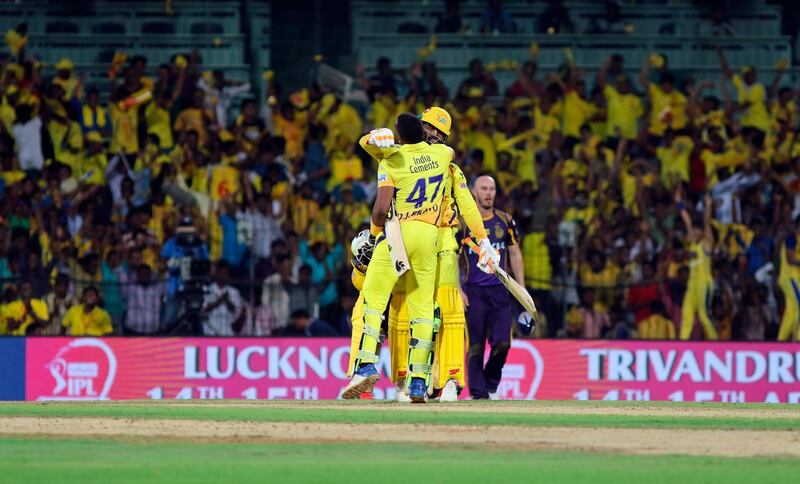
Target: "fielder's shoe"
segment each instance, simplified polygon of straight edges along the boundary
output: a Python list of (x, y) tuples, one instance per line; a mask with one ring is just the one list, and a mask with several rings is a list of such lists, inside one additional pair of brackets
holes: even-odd
[(427, 386), (423, 378), (416, 377), (411, 379), (411, 382), (409, 386), (409, 396), (412, 403), (426, 403), (427, 390)]
[(450, 378), (441, 390), (439, 397), (439, 402), (445, 403), (458, 402), (458, 390), (456, 380)]
[(395, 401), (398, 403), (410, 403), (411, 399), (406, 392), (405, 385), (405, 379), (400, 379), (402, 380), (398, 381), (396, 386)]
[(489, 395), (489, 400), (498, 400), (500, 399), (496, 391), (495, 392), (491, 392), (487, 395)]
[(359, 399), (363, 393), (372, 393), (374, 385), (379, 381), (379, 374), (373, 363), (368, 363), (359, 367), (342, 393), (342, 399)]

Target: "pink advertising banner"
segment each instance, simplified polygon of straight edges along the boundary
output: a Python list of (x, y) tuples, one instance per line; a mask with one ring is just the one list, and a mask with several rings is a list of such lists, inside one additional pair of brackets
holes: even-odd
[[(158, 399), (336, 399), (344, 383), (349, 347), (348, 339), (109, 338), (28, 338), (26, 342), (26, 400)], [(498, 392), (503, 399), (582, 400), (647, 400), (800, 403), (800, 344), (756, 343), (695, 343), (620, 341), (518, 340), (513, 343)], [(389, 356), (385, 349), (381, 356), (381, 380), (375, 392), (375, 398), (394, 398), (394, 389), (387, 376)]]

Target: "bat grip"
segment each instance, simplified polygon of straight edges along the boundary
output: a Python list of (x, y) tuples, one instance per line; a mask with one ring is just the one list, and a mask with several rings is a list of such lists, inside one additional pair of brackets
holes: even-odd
[[(469, 237), (465, 237), (464, 242), (467, 246), (478, 254), (480, 254), (480, 247)], [(493, 269), (494, 271), (494, 264), (491, 258), (488, 262), (489, 267)]]

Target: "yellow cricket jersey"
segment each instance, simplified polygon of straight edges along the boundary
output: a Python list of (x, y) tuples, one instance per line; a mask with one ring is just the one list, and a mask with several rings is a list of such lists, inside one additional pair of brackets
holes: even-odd
[(378, 171), (378, 187), (393, 187), (395, 191), (394, 199), (397, 218), (400, 223), (416, 220), (437, 225), (441, 216), (444, 191), (443, 186), (445, 177), (450, 175), (449, 168), (454, 152), (449, 146), (438, 144), (431, 145), (424, 141), (416, 144), (406, 144), (391, 153), (380, 163)]
[(676, 334), (675, 327), (672, 321), (665, 317), (659, 314), (653, 314), (641, 321), (638, 326), (638, 339), (646, 339), (650, 340), (665, 339), (673, 340), (676, 339)]
[(800, 281), (800, 266), (790, 264), (787, 256), (787, 252), (792, 251), (797, 259), (800, 259), (800, 244), (797, 243), (798, 239), (798, 233), (793, 233), (786, 237), (785, 237), (781, 245), (780, 260), (780, 267), (778, 279), (780, 283), (787, 283), (790, 279), (794, 279)]
[(315, 201), (311, 199), (307, 199), (300, 195), (295, 195), (293, 198), (290, 210), (293, 230), (299, 234), (305, 233), (307, 229), (318, 215), (320, 210), (319, 204)]
[(661, 164), (661, 178), (666, 182), (668, 187), (674, 186), (673, 179), (677, 176), (679, 180), (689, 182), (689, 158), (694, 146), (692, 139), (688, 136), (676, 136), (671, 145), (667, 147), (658, 147), (656, 150), (656, 155)]
[(294, 119), (289, 120), (279, 114), (274, 116), (274, 135), (283, 137), (286, 141), (285, 150), (285, 156), (290, 159), (302, 156), (304, 152), (303, 142), (306, 134), (305, 121), (304, 117), (299, 119), (296, 115)]
[(576, 138), (580, 138), (580, 127), (587, 122), (589, 118), (592, 114), (594, 109), (592, 105), (581, 97), (575, 90), (571, 90), (566, 93), (564, 100), (562, 123), (562, 131), (565, 136), (571, 136)]
[(471, 232), (478, 240), (487, 237), (483, 221), (474, 198), (468, 188), (466, 177), (461, 169), (452, 162), (449, 167), (449, 174), (445, 179), (445, 197), (442, 206), (442, 215), (439, 220), (439, 227), (459, 227), (458, 215), (460, 215)]
[(327, 189), (330, 191), (335, 187), (349, 180), (362, 180), (364, 174), (362, 160), (353, 154), (341, 151), (335, 151), (330, 158), (331, 175), (327, 183)]
[(493, 138), (483, 131), (478, 130), (470, 132), (471, 133), (467, 140), (467, 146), (470, 151), (478, 149), (482, 151), (484, 156), (482, 165), (483, 169), (492, 172), (496, 171), (497, 167), (496, 157), (497, 159), (495, 144)]
[(0, 119), (6, 132), (13, 138), (13, 132), (12, 128), (14, 123), (16, 119), (16, 112), (13, 106), (7, 101), (6, 97), (2, 97), (2, 103), (0, 103)]
[(649, 125), (649, 133), (658, 136), (662, 136), (668, 127), (676, 130), (685, 128), (688, 123), (688, 117), (686, 112), (687, 100), (683, 94), (676, 90), (666, 93), (657, 85), (650, 83), (648, 89), (651, 106)]
[[(22, 320), (22, 324), (15, 330), (11, 331), (11, 335), (24, 336), (27, 328), (34, 322), (33, 316), (29, 314), (24, 304), (21, 300), (17, 300), (5, 305), (3, 315), (4, 320), (7, 328), (8, 326), (8, 319), (18, 320)], [(45, 302), (39, 299), (31, 299), (30, 304), (33, 311), (38, 318), (43, 320), (47, 320), (49, 316), (47, 306)]]
[(105, 185), (105, 173), (108, 163), (107, 155), (102, 152), (92, 155), (84, 152), (80, 158), (77, 164), (74, 168), (73, 176), (79, 179), (85, 177), (84, 182), (88, 184), (97, 185)]
[(643, 108), (640, 98), (633, 93), (625, 94), (620, 94), (614, 87), (607, 85), (603, 90), (607, 103), (606, 137), (616, 137), (617, 128), (619, 129), (623, 138), (631, 140), (636, 139), (638, 132), (638, 121), (643, 112)]
[(525, 236), (522, 243), (522, 247), (526, 285), (531, 288), (549, 290), (553, 288), (551, 283), (553, 272), (552, 265), (550, 259), (549, 250), (545, 240), (545, 232), (532, 232)]
[(755, 83), (749, 86), (745, 84), (741, 77), (737, 74), (732, 75), (732, 81), (737, 92), (737, 101), (740, 103), (750, 103), (748, 107), (744, 110), (740, 119), (742, 127), (750, 127), (758, 129), (764, 132), (768, 132), (770, 127), (770, 118), (767, 110), (766, 101), (766, 91), (762, 83)]
[(797, 105), (795, 101), (791, 100), (787, 103), (782, 103), (777, 100), (773, 100), (770, 106), (770, 114), (772, 121), (772, 126), (776, 129), (783, 123), (787, 123), (790, 127), (795, 127), (797, 123)]
[(85, 312), (82, 303), (71, 307), (66, 313), (62, 321), (62, 326), (66, 327), (69, 335), (74, 336), (100, 336), (112, 333), (113, 329), (109, 313), (98, 307), (94, 307), (90, 312)]
[(204, 119), (204, 111), (198, 108), (190, 107), (180, 112), (174, 122), (174, 128), (175, 132), (180, 133), (191, 130), (197, 131), (198, 135), (198, 145), (202, 147), (206, 145), (208, 138), (208, 136)]
[(169, 111), (161, 107), (155, 102), (150, 102), (146, 107), (144, 113), (147, 126), (148, 132), (156, 134), (159, 138), (159, 148), (163, 150), (170, 150), (174, 145), (170, 115)]
[(707, 254), (703, 246), (703, 242), (695, 242), (690, 245), (689, 250), (693, 256), (689, 262), (689, 283), (695, 282), (698, 283), (705, 283), (712, 280), (712, 273), (711, 254)]
[(109, 104), (109, 115), (111, 119), (112, 135), (110, 145), (110, 151), (114, 153), (121, 151), (127, 154), (137, 153), (139, 149), (138, 136), (138, 114), (136, 109), (123, 110), (115, 103)]

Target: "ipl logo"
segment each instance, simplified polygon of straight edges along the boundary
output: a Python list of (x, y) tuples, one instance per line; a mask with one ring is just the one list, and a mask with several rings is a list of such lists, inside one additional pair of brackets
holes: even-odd
[(116, 357), (110, 347), (100, 339), (88, 338), (74, 340), (67, 345), (61, 348), (55, 356), (46, 366), (54, 380), (55, 384), (50, 396), (40, 396), (39, 400), (106, 400), (115, 378), (117, 365)]
[(514, 340), (502, 373), (502, 379), (498, 387), (497, 392), (501, 399), (523, 399), (530, 400), (534, 399), (542, 380), (544, 368), (544, 362), (538, 350), (529, 341)]

